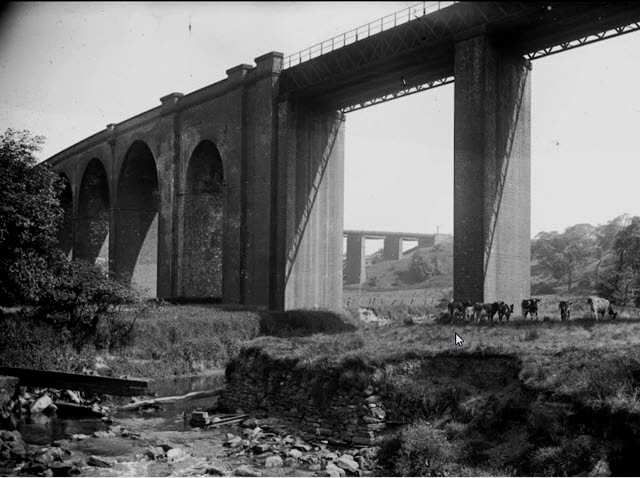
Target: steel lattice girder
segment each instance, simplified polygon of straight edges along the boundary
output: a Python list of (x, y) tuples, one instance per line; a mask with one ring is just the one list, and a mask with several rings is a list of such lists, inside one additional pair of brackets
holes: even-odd
[[(640, 2), (622, 4), (605, 2), (578, 5), (570, 2), (532, 3), (481, 2), (454, 5), (354, 43), (282, 71), (279, 90), (290, 98), (300, 98), (333, 110), (352, 111), (452, 82), (453, 46), (455, 41), (478, 34), (488, 33), (512, 51), (529, 59), (539, 58), (640, 29)], [(473, 29), (484, 23), (485, 27)]]

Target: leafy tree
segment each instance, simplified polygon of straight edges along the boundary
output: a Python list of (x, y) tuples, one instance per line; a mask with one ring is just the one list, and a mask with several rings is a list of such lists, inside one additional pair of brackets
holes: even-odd
[(625, 227), (629, 224), (631, 220), (628, 214), (624, 214), (617, 217), (605, 224), (597, 227), (596, 230), (597, 254), (598, 262), (596, 266), (596, 279), (598, 281), (601, 264), (606, 260), (610, 254), (614, 254), (614, 244), (617, 234)]
[(409, 272), (412, 280), (416, 282), (422, 282), (426, 280), (434, 274), (434, 270), (432, 264), (429, 263), (426, 257), (418, 252), (416, 252), (412, 255), (411, 264), (410, 262)]
[(0, 135), (0, 218), (0, 305), (9, 305), (21, 303), (37, 302), (42, 291), (51, 287), (55, 278), (49, 271), (49, 265), (57, 260), (55, 246), (57, 242), (56, 235), (63, 213), (58, 198), (64, 184), (58, 176), (45, 165), (34, 167), (37, 161), (34, 155), (39, 149), (45, 138), (38, 136), (34, 136), (28, 131), (18, 131), (10, 128)]
[(100, 266), (81, 261), (70, 261), (57, 247), (57, 234), (64, 214), (59, 198), (65, 183), (46, 165), (36, 165), (35, 153), (45, 139), (27, 132), (8, 129), (0, 136), (0, 233), (0, 305), (34, 305), (40, 319), (52, 323), (69, 338), (78, 352), (91, 338), (95, 338), (101, 323), (108, 323), (107, 341), (120, 341), (131, 332), (132, 325), (114, 319), (121, 305), (137, 302), (138, 292), (128, 285), (109, 278)]
[(596, 228), (588, 224), (578, 224), (568, 228), (562, 233), (554, 232), (542, 232), (537, 235), (532, 245), (532, 256), (550, 271), (552, 276), (557, 279), (561, 279), (566, 276), (567, 284), (567, 291), (571, 290), (573, 282), (573, 275), (576, 269), (584, 264), (596, 254)]
[(366, 261), (367, 265), (372, 265), (383, 261), (383, 253), (384, 253), (383, 249), (378, 249), (378, 250), (371, 254), (367, 256), (366, 257)]
[(626, 305), (632, 298), (636, 304), (640, 305), (640, 217), (632, 217), (628, 224), (617, 232), (609, 258), (603, 265), (603, 269), (598, 286), (599, 292), (621, 305)]

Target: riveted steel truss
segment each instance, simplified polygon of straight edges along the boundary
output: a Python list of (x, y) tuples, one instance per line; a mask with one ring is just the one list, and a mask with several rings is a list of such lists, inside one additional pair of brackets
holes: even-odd
[(627, 25), (608, 30), (594, 34), (568, 42), (564, 42), (553, 46), (529, 53), (524, 56), (528, 59), (532, 60), (549, 56), (558, 53), (601, 41), (614, 37), (640, 30), (640, 22), (634, 22)]
[[(426, 45), (437, 43), (453, 37), (495, 17), (508, 18), (518, 15), (533, 8), (531, 4), (519, 2), (506, 3), (502, 2), (473, 2), (465, 3), (464, 8), (453, 8), (458, 2), (441, 2), (440, 9), (419, 9), (420, 15), (416, 13), (405, 23), (389, 29), (381, 31), (348, 44), (342, 44), (338, 47), (327, 47), (327, 51), (314, 57), (310, 55), (302, 56), (300, 61), (291, 61), (298, 53), (285, 59), (282, 80), (282, 89), (288, 92), (305, 89), (320, 84), (325, 84), (341, 80), (350, 75), (357, 75), (363, 68), (376, 64), (392, 61), (403, 55), (413, 54), (419, 58)], [(433, 52), (428, 53), (433, 57)]]
[(448, 77), (432, 81), (396, 92), (388, 94), (375, 98), (352, 105), (343, 108), (339, 111), (344, 114), (369, 107), (381, 103), (389, 101), (414, 94), (448, 84), (453, 83), (454, 79), (452, 75)]

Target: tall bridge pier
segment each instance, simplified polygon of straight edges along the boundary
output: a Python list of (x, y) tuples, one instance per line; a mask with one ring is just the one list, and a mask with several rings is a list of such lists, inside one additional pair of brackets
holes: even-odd
[[(640, 29), (640, 3), (500, 2), (436, 2), (418, 4), (285, 58), (274, 52), (255, 58), (255, 66), (242, 64), (227, 71), (227, 78), (187, 95), (175, 93), (162, 97), (159, 106), (114, 125), (64, 150), (46, 161), (68, 181), (62, 197), (66, 216), (59, 236), (62, 249), (75, 257), (107, 263), (111, 274), (132, 279), (154, 297), (218, 298), (224, 302), (283, 309), (342, 306), (342, 264), (345, 113), (455, 81), (454, 104), (454, 297), (458, 300), (516, 302), (530, 294), (530, 262), (531, 60)], [(348, 281), (363, 280), (364, 235), (348, 238)], [(400, 254), (403, 237), (387, 237), (384, 257), (395, 258)]]
[(529, 61), (504, 51), (488, 36), (480, 35), (456, 42), (454, 58), (455, 89), (454, 100), (454, 297), (461, 299), (480, 300), (505, 300), (513, 304), (530, 295), (530, 173), (531, 151), (530, 110), (531, 96), (530, 89), (531, 67)]

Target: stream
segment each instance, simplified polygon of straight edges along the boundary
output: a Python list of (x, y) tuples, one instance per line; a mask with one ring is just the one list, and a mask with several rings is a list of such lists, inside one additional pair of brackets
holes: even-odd
[[(218, 398), (212, 397), (162, 404), (161, 409), (144, 409), (132, 411), (116, 410), (117, 406), (129, 403), (130, 399), (122, 397), (110, 397), (103, 403), (112, 410), (113, 423), (109, 425), (99, 417), (84, 417), (63, 418), (55, 416), (48, 417), (39, 414), (37, 422), (29, 417), (21, 417), (18, 428), (27, 444), (49, 446), (55, 441), (72, 452), (69, 461), (85, 462), (91, 455), (109, 459), (115, 465), (109, 468), (85, 467), (81, 476), (188, 476), (205, 475), (208, 467), (215, 466), (218, 457), (223, 455), (222, 443), (226, 432), (225, 427), (206, 429), (192, 428), (187, 420), (193, 410), (213, 408)], [(154, 381), (150, 386), (151, 392), (156, 394), (156, 398), (186, 394), (190, 392), (224, 388), (224, 371), (220, 370), (204, 375), (179, 377)], [(181, 454), (178, 459), (167, 461), (153, 461), (141, 456), (151, 447), (163, 445), (180, 449)], [(131, 436), (123, 436), (119, 433), (109, 437), (94, 437), (93, 432), (127, 430)], [(69, 440), (72, 434), (82, 434), (90, 436), (80, 440)], [(217, 465), (230, 467), (228, 459)]]

